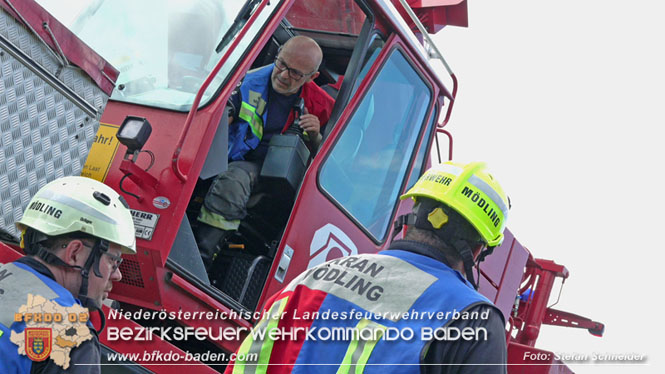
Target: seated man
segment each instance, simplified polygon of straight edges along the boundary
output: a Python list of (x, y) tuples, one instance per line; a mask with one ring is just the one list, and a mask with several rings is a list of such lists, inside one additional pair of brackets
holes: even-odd
[(304, 113), (300, 115), (299, 125), (305, 132), (306, 143), (312, 149), (316, 149), (322, 140), (321, 129), (328, 121), (335, 101), (313, 81), (319, 74), (318, 69), (322, 59), (322, 50), (312, 38), (297, 36), (287, 41), (280, 50), (273, 64), (249, 72), (242, 83), (229, 99), (229, 169), (217, 176), (210, 187), (198, 217), (199, 225), (195, 233), (196, 239), (207, 269), (211, 264), (218, 243), (227, 233), (238, 229), (240, 222), (247, 214), (246, 205), (258, 178), (272, 136), (283, 132), (293, 123), (295, 116), (293, 109), (302, 98), (304, 102)]

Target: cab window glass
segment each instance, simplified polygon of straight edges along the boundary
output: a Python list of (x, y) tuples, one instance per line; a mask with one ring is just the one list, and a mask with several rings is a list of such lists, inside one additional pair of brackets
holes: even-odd
[[(115, 100), (181, 111), (189, 110), (201, 85), (227, 50), (231, 43), (217, 53), (216, 48), (229, 29), (236, 33), (240, 30), (231, 28), (243, 7), (245, 1), (193, 0), (90, 0), (65, 1), (59, 0), (36, 0), (42, 6), (88, 45), (120, 71), (111, 99)], [(257, 36), (262, 31), (272, 12), (279, 8), (281, 1), (273, 1), (265, 7), (202, 96), (201, 106), (206, 104), (214, 95)]]
[(431, 100), (431, 92), (423, 80), (414, 70), (400, 51), (396, 50), (391, 54), (365, 95), (321, 169), (320, 184), (324, 191), (345, 210), (377, 240), (381, 240), (385, 235), (391, 221), (392, 212), (404, 181), (413, 152)]
[(355, 82), (353, 87), (351, 96), (354, 96), (356, 91), (360, 84), (364, 79), (377, 58), (383, 47), (385, 43), (379, 36), (375, 34), (374, 39), (370, 44), (367, 54), (365, 57), (366, 60), (360, 73)]

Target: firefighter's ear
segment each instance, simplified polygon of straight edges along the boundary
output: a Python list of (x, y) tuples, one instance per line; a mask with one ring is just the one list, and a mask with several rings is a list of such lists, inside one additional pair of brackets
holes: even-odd
[(82, 265), (87, 258), (87, 254), (86, 247), (81, 240), (76, 239), (71, 241), (65, 245), (63, 253), (63, 261), (69, 265)]
[(316, 72), (312, 74), (308, 77), (307, 82), (311, 82), (312, 81), (318, 77), (320, 73), (318, 70), (317, 72)]

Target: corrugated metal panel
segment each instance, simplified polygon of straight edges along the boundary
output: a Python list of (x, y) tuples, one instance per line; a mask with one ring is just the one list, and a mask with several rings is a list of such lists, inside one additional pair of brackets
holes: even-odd
[(109, 97), (90, 79), (86, 73), (74, 66), (62, 67), (51, 52), (33, 33), (3, 9), (0, 13), (0, 231), (17, 238), (19, 234), (13, 223), (21, 218), (23, 210), (36, 191), (51, 180), (63, 176), (80, 174), (95, 136), (103, 109)]

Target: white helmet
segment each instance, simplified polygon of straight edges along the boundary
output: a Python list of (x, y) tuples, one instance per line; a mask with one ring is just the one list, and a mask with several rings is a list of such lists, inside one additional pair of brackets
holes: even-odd
[(76, 232), (81, 232), (119, 245), (125, 254), (136, 254), (135, 231), (132, 217), (125, 200), (118, 193), (108, 186), (98, 181), (89, 178), (78, 176), (70, 176), (57, 179), (42, 187), (33, 197), (26, 208), (22, 218), (15, 224), (23, 233), (25, 228), (29, 227), (46, 235), (53, 236)]

